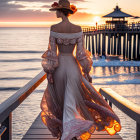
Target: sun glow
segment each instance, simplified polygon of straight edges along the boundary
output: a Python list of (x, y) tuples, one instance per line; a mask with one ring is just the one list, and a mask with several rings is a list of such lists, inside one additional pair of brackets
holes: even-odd
[(93, 24), (95, 25), (97, 24), (95, 23), (100, 24), (101, 18), (100, 16), (96, 16), (94, 17), (93, 18)]
[(54, 23), (52, 22), (0, 22), (0, 27), (48, 27)]

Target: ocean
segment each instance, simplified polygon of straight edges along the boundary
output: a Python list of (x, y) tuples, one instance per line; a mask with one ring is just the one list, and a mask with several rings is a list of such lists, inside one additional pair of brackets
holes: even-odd
[[(0, 74), (0, 103), (1, 103), (16, 92), (16, 91), (22, 87), (38, 74), (42, 70), (41, 61), (41, 56), (48, 46), (49, 36), (49, 28), (0, 28), (0, 67), (1, 65)], [(93, 56), (93, 69), (90, 73), (93, 79), (92, 81), (93, 85), (97, 88), (105, 87), (109, 87), (122, 96), (126, 98), (136, 104), (140, 106), (140, 61), (123, 61), (121, 57), (116, 59), (108, 56), (106, 59), (103, 57)], [(16, 109), (12, 113), (12, 136), (13, 140), (20, 140), (26, 132), (30, 126), (41, 110), (40, 107), (40, 103), (45, 89), (47, 85), (47, 80), (46, 80)], [(119, 133), (124, 140), (136, 140), (136, 122), (130, 118), (118, 109), (113, 105), (113, 109), (119, 117), (121, 121), (122, 129)]]

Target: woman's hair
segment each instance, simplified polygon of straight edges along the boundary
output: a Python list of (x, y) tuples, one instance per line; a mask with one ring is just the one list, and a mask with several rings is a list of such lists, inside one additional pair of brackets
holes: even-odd
[(70, 15), (70, 11), (67, 9), (56, 9), (61, 12), (67, 17)]

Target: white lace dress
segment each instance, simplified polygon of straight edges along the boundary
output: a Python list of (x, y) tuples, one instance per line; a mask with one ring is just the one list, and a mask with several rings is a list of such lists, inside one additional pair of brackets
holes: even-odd
[[(45, 72), (53, 74), (53, 79), (54, 81), (52, 85), (49, 81), (44, 94), (40, 106), (42, 111), (41, 114), (41, 118), (43, 122), (48, 128), (51, 132), (53, 136), (58, 138), (62, 140), (70, 140), (75, 136), (80, 138), (83, 140), (88, 140), (93, 132), (96, 130), (99, 131), (107, 131), (111, 135), (113, 135), (121, 129), (120, 120), (100, 94), (93, 86), (89, 81), (90, 80), (87, 74), (91, 71), (92, 61), (89, 51), (86, 50), (84, 46), (84, 36), (82, 31), (77, 33), (59, 33), (50, 31), (50, 35), (48, 48), (42, 56), (42, 66)], [(76, 55), (74, 55), (74, 50), (76, 46)]]

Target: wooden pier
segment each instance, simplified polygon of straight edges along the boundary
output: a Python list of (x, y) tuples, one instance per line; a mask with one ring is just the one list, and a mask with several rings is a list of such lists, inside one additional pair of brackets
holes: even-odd
[[(39, 114), (31, 126), (23, 137), (22, 140), (45, 140), (43, 139), (48, 140), (60, 140), (52, 136), (50, 131), (48, 129), (43, 123), (41, 120), (40, 114)], [(117, 134), (112, 136), (108, 135), (108, 133), (101, 131), (103, 132), (99, 132), (95, 131), (94, 134), (92, 134), (90, 139), (88, 140), (104, 140), (108, 139), (113, 140), (122, 140), (122, 137), (121, 139), (120, 135)], [(78, 140), (81, 140), (79, 137)]]
[(107, 24), (99, 25), (95, 27), (91, 27), (83, 28), (82, 27), (85, 38), (85, 43), (86, 49), (87, 49), (94, 55), (102, 56), (111, 55), (123, 56), (123, 59), (126, 60), (140, 60), (140, 22), (137, 23), (125, 24), (118, 24), (117, 26), (112, 24)]
[[(0, 125), (1, 123), (0, 130), (0, 134), (1, 140), (12, 140), (12, 111), (13, 111), (31, 94), (46, 78), (46, 73), (42, 70), (39, 74), (30, 81), (24, 86), (18, 90), (15, 94), (10, 97), (0, 105)], [(123, 97), (119, 95), (115, 92), (109, 88), (100, 88), (99, 91), (111, 107), (113, 103), (118, 109), (119, 109), (122, 111), (134, 120), (136, 121), (136, 140), (140, 140), (140, 107), (134, 104)], [(47, 127), (42, 122), (39, 114), (27, 132), (22, 139), (25, 140), (43, 140), (47, 139), (57, 140), (56, 138), (52, 137)], [(108, 135), (106, 132), (100, 131), (102, 132), (98, 132), (94, 131), (96, 132), (91, 136), (90, 140), (94, 139), (98, 139), (103, 140), (108, 139), (113, 140), (111, 139), (120, 140), (123, 139), (117, 134), (113, 136)]]

